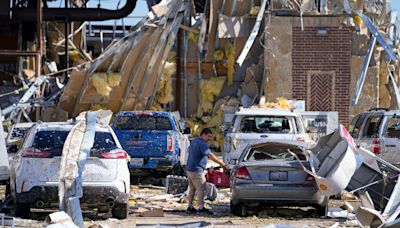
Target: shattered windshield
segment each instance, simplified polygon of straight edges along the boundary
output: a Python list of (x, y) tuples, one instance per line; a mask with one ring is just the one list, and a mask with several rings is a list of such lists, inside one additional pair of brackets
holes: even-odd
[(168, 117), (154, 116), (136, 115), (134, 116), (120, 116), (116, 117), (113, 123), (113, 128), (117, 130), (173, 130), (172, 127), (170, 120)]
[(288, 152), (290, 151), (294, 153), (298, 156), (300, 160), (306, 160), (306, 156), (304, 155), (302, 150), (298, 147), (293, 145), (281, 144), (269, 144), (264, 146), (254, 147), (249, 150), (249, 151), (245, 157), (244, 161), (253, 161), (272, 160), (277, 159), (289, 161), (293, 161), (296, 160), (295, 156)]
[(240, 128), (242, 133), (294, 133), (291, 130), (289, 122), (289, 117), (279, 116), (245, 116), (241, 121)]
[(16, 127), (12, 130), (11, 137), (13, 139), (23, 139), (28, 131), (30, 130), (30, 127)]
[[(69, 132), (67, 131), (45, 130), (47, 131), (38, 131), (35, 136), (32, 146), (33, 147), (42, 151), (48, 151), (54, 156), (61, 156), (63, 148), (65, 142)], [(96, 132), (95, 137), (94, 144), (91, 150), (91, 153), (95, 153), (99, 152), (100, 153), (107, 152), (116, 148), (116, 144), (112, 136), (109, 132)], [(97, 154), (92, 154), (93, 157)]]

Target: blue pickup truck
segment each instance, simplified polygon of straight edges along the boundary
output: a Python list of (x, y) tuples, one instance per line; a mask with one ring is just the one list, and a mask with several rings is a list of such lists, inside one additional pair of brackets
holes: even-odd
[(111, 125), (115, 132), (124, 150), (130, 155), (131, 159), (129, 165), (131, 175), (136, 176), (146, 175), (153, 172), (162, 173), (167, 173), (180, 174), (182, 167), (185, 163), (186, 152), (189, 145), (189, 141), (187, 135), (183, 134), (179, 124), (179, 113), (167, 112), (139, 111), (124, 111), (116, 114)]

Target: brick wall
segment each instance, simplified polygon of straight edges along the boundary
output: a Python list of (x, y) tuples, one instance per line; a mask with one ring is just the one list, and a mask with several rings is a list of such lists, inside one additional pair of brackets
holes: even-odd
[[(318, 71), (325, 72), (334, 72), (333, 79), (335, 82), (332, 88), (332, 95), (333, 99), (330, 111), (339, 111), (339, 123), (347, 125), (349, 121), (349, 106), (351, 103), (349, 91), (351, 76), (351, 34), (346, 27), (327, 27), (328, 31), (328, 36), (316, 36), (317, 27), (305, 27), (303, 32), (300, 27), (293, 27), (292, 53), (293, 99), (305, 100), (307, 105), (307, 93), (310, 93), (310, 86), (313, 87), (314, 85), (307, 82), (310, 72), (314, 72)], [(330, 93), (331, 91), (322, 91), (322, 93)], [(328, 76), (333, 74), (323, 74)]]

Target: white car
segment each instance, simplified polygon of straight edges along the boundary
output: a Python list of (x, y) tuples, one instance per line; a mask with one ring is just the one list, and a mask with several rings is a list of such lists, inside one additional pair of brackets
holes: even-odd
[(233, 124), (231, 128), (224, 137), (224, 162), (231, 165), (235, 164), (233, 160), (237, 161), (245, 147), (250, 144), (279, 140), (286, 140), (300, 142), (305, 148), (313, 143), (306, 132), (300, 113), (294, 111), (283, 109), (248, 108), (243, 108), (234, 114)]
[(354, 117), (348, 127), (349, 132), (352, 136), (357, 144), (369, 150), (388, 162), (397, 166), (400, 167), (400, 110), (390, 110), (379, 108), (375, 108), (359, 114)]
[[(37, 123), (30, 130), (25, 138), (22, 146), (15, 156), (11, 166), (11, 191), (15, 204), (16, 215), (22, 217), (27, 217), (31, 208), (54, 208), (59, 206), (58, 191), (61, 155), (64, 143), (69, 132), (74, 125), (74, 123), (64, 122), (62, 123)], [(122, 148), (112, 129), (108, 126), (103, 126), (97, 125), (96, 130), (94, 144), (91, 150), (90, 156), (86, 160), (83, 171), (83, 196), (80, 200), (82, 208), (97, 208), (99, 212), (106, 212), (111, 210), (113, 217), (121, 219), (126, 218), (128, 214), (128, 205), (130, 185), (130, 176), (127, 164), (127, 154)]]

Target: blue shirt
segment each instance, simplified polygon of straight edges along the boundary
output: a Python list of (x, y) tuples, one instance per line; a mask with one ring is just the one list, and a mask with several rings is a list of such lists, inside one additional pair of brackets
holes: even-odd
[(195, 138), (191, 143), (189, 147), (189, 152), (186, 170), (192, 172), (199, 173), (203, 172), (206, 167), (208, 160), (208, 156), (211, 152), (208, 145), (205, 141), (200, 138)]

